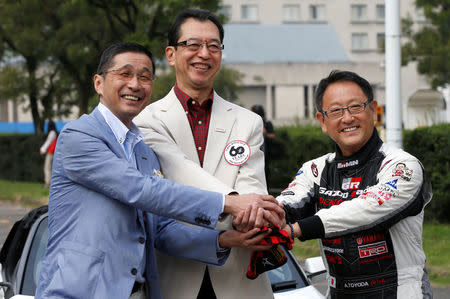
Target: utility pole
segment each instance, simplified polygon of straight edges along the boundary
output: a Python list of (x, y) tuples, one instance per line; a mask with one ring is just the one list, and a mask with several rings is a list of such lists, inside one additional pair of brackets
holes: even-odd
[(386, 97), (386, 142), (402, 149), (402, 109), (401, 86), (401, 77), (400, 70), (401, 62), (400, 39), (400, 0), (387, 0), (385, 3), (385, 54), (385, 75)]

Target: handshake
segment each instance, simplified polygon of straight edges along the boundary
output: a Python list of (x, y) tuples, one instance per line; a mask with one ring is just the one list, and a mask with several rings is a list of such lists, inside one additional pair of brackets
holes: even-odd
[(224, 213), (230, 214), (234, 217), (233, 224), (236, 230), (230, 230), (222, 232), (219, 237), (219, 245), (222, 247), (240, 247), (252, 250), (268, 250), (272, 246), (264, 245), (260, 245), (261, 241), (272, 232), (271, 229), (262, 233), (260, 232), (262, 226), (275, 226), (282, 228), (286, 226), (285, 217), (285, 213), (281, 204), (278, 203), (273, 196), (269, 195), (247, 194), (242, 195), (226, 195), (225, 200)]

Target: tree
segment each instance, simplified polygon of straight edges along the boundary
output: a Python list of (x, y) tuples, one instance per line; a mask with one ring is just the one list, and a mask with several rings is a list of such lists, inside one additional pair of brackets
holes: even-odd
[(409, 40), (402, 48), (403, 64), (413, 61), (417, 61), (419, 73), (424, 74), (430, 78), (433, 88), (444, 85), (449, 83), (450, 73), (450, 4), (449, 0), (416, 0), (416, 6), (423, 10), (428, 23), (421, 28), (416, 33), (413, 30), (411, 17), (403, 20), (403, 33)]
[[(21, 2), (11, 1), (5, 1), (0, 4), (0, 18), (2, 21), (0, 24), (0, 52), (3, 63), (0, 79), (0, 100), (15, 98), (20, 101), (27, 99), (29, 103), (28, 107), (31, 111), (32, 116), (36, 133), (42, 132), (45, 118), (49, 118), (54, 115), (52, 108), (55, 97), (63, 87), (59, 82), (59, 68), (49, 63), (45, 42), (39, 39), (40, 32), (45, 28), (46, 22), (42, 15), (34, 13), (40, 8), (40, 0), (28, 1), (26, 6), (21, 5)], [(39, 103), (43, 106), (43, 113), (39, 108)]]
[[(89, 112), (89, 103), (96, 103), (94, 90), (92, 84), (92, 77), (95, 73), (100, 54), (110, 44), (120, 41), (132, 41), (140, 43), (151, 49), (157, 62), (163, 58), (168, 29), (176, 14), (188, 7), (198, 7), (217, 12), (220, 0), (67, 0), (25, 0), (19, 1), (5, 0), (0, 3), (0, 37), (2, 41), (0, 48), (0, 54), (8, 52), (21, 61), (19, 65), (23, 72), (23, 78), (27, 78), (28, 85), (24, 87), (32, 111), (35, 127), (43, 128), (42, 117), (38, 108), (40, 104), (51, 111), (51, 107), (58, 101), (61, 106), (68, 106), (76, 98), (80, 115)], [(36, 80), (38, 72), (43, 66), (54, 72), (44, 77), (39, 77), (42, 82), (38, 85)], [(47, 96), (42, 84), (51, 80), (55, 83)], [(15, 63), (4, 61), (10, 66)]]

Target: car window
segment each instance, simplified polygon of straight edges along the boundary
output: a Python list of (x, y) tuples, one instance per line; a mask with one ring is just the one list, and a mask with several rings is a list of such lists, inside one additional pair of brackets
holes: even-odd
[[(287, 254), (288, 261), (284, 265), (280, 267), (267, 272), (274, 292), (281, 290), (286, 290), (298, 288), (302, 288), (309, 285), (304, 276), (301, 272), (297, 263), (293, 260), (292, 256)], [(286, 250), (283, 248), (284, 252)]]
[(45, 254), (48, 240), (48, 219), (46, 216), (40, 223), (36, 231), (36, 233), (33, 239), (29, 254), (26, 263), (24, 272), (24, 276), (20, 290), (20, 294), (25, 295), (34, 295), (35, 293), (41, 267), (41, 264)]

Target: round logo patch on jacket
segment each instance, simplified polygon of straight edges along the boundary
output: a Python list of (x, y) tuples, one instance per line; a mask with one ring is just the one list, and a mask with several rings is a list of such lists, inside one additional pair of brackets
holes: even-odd
[(224, 151), (224, 157), (227, 162), (232, 165), (237, 165), (235, 166), (241, 165), (248, 161), (251, 151), (249, 146), (246, 142), (239, 140), (234, 140), (227, 144), (227, 145)]

